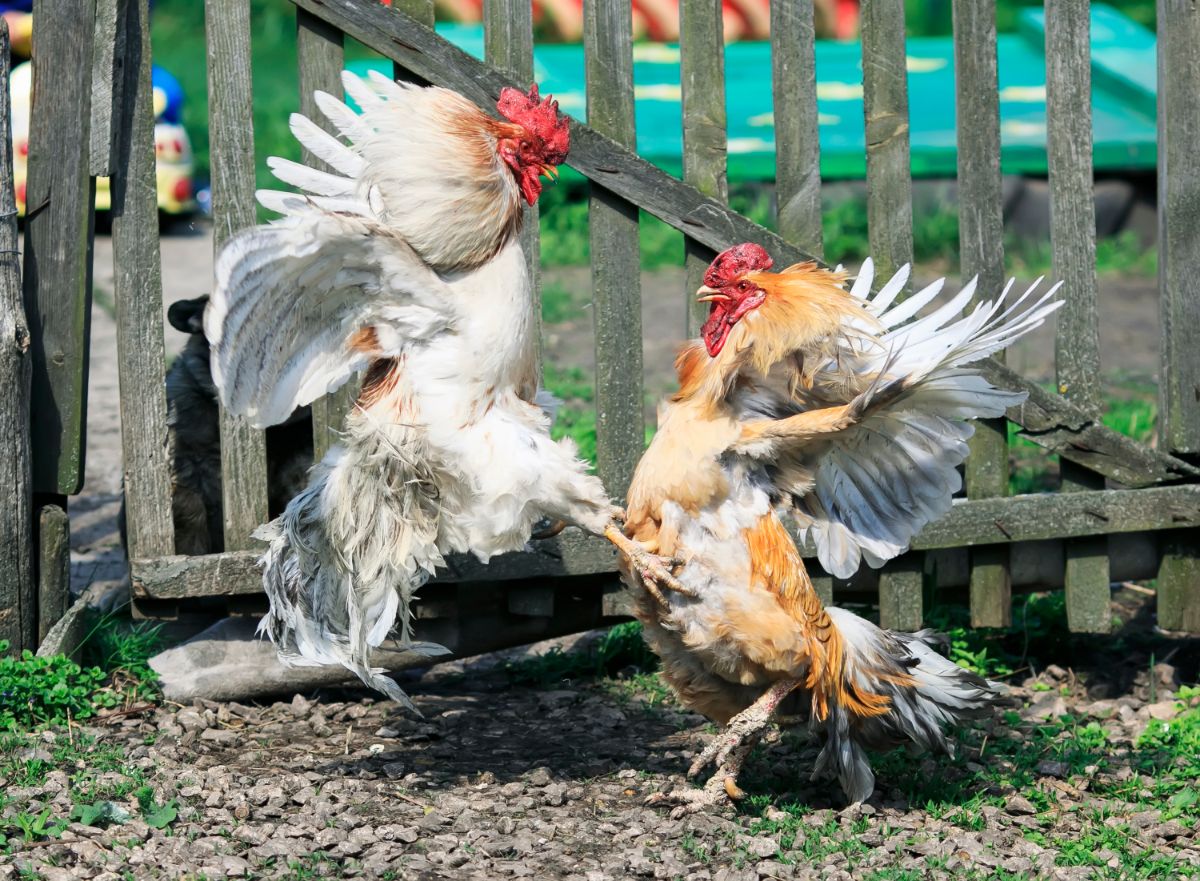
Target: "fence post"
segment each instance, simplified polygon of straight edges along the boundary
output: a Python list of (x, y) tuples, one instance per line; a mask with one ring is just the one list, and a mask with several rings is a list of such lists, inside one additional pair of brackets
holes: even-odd
[[(83, 483), (91, 306), (91, 242), (95, 183), (89, 174), (93, 3), (88, 0), (36, 0), (34, 7), (33, 64), (34, 80), (30, 119), (23, 282), (24, 302), (31, 335), (31, 445), (35, 509), (53, 506), (67, 511), (67, 496), (78, 492)], [(70, 585), (59, 566), (50, 572), (38, 572), (39, 604), (51, 611), (63, 605)], [(41, 559), (51, 548), (69, 548), (67, 517), (36, 517)]]
[(174, 545), (166, 399), (162, 371), (165, 360), (162, 315), (162, 287), (158, 216), (148, 0), (118, 0), (115, 38), (123, 48), (116, 64), (105, 73), (114, 78), (111, 118), (115, 131), (112, 160), (112, 234), (118, 349), (118, 371), (122, 413), (121, 426), (129, 557), (135, 559), (173, 554)]
[[(975, 304), (995, 297), (1002, 289), (1004, 270), (1003, 237), (1003, 206), (1001, 196), (1000, 137), (995, 0), (958, 0), (953, 4), (961, 264), (963, 278), (979, 276)], [(1011, 623), (1011, 591), (1010, 548), (1003, 545), (984, 545), (969, 549), (971, 626), (982, 627), (1005, 627)], [(969, 499), (1007, 496), (1009, 472), (1006, 418), (980, 421), (970, 444), (970, 454), (965, 464), (966, 491)], [(1003, 351), (994, 356), (1002, 361)]]
[[(249, 0), (205, 0), (214, 245), (217, 254), (228, 237), (255, 222), (255, 167), (253, 130)], [(268, 518), (266, 453), (264, 432), (253, 430), (246, 421), (222, 409), (220, 419), (222, 472), (222, 495), (225, 551), (254, 547), (251, 532)]]
[[(868, 233), (871, 252), (877, 267), (877, 280), (886, 280), (904, 264), (913, 262), (913, 247), (908, 92), (903, 0), (866, 0), (862, 5), (862, 55), (872, 63), (863, 65), (864, 105), (867, 155)], [(923, 626), (923, 556), (907, 556), (880, 573), (879, 595), (881, 627), (913, 631)]]
[(0, 516), (0, 640), (7, 641), (12, 652), (36, 649), (36, 584), (34, 580), (29, 396), (31, 371), (29, 352), (30, 336), (22, 300), (17, 217), (13, 179), (10, 91), (10, 45), (7, 24), (0, 18), (0, 451), (0, 498), (5, 499), (6, 508)]
[[(727, 172), (727, 119), (725, 99), (724, 42), (721, 0), (690, 0), (680, 4), (680, 56), (683, 157), (683, 179), (702, 193), (723, 202), (728, 201)], [(685, 279), (686, 326), (688, 338), (696, 336), (707, 315), (707, 305), (696, 301), (696, 292), (714, 255), (714, 250), (685, 235)]]
[[(1161, 320), (1160, 447), (1193, 458), (1200, 455), (1200, 276), (1200, 137), (1200, 8), (1189, 0), (1159, 0), (1157, 7), (1158, 47), (1158, 172), (1159, 287)], [(1173, 530), (1163, 537), (1161, 563), (1158, 575), (1158, 621), (1164, 629), (1200, 632), (1200, 529)]]
[[(534, 82), (532, 4), (527, 0), (484, 0), (484, 27), (485, 59), (488, 64), (511, 75), (524, 89)], [(541, 320), (539, 207), (535, 204), (525, 208), (521, 240), (528, 262), (529, 277), (533, 293), (531, 324), (539, 380), (541, 375), (541, 351), (540, 336)], [(428, 24), (432, 26), (432, 8)]]

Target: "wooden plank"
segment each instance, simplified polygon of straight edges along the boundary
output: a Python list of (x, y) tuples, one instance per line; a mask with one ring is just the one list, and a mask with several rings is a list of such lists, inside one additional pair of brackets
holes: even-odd
[[(863, 88), (866, 137), (868, 240), (879, 278), (884, 280), (913, 259), (912, 211), (904, 9), (903, 0), (863, 0), (861, 26), (863, 59)], [(891, 629), (918, 629), (923, 618), (919, 555), (910, 555), (900, 567), (880, 574), (880, 626)]]
[[(683, 153), (683, 179), (705, 195), (726, 203), (728, 198), (727, 175), (727, 129), (724, 69), (724, 41), (721, 0), (691, 0), (680, 5), (680, 61)], [(689, 338), (696, 336), (708, 313), (708, 305), (696, 301), (696, 293), (703, 281), (704, 273), (715, 255), (713, 248), (689, 235), (685, 235), (685, 277), (686, 331)]]
[(92, 63), (90, 147), (90, 175), (95, 176), (106, 176), (112, 173), (120, 128), (117, 115), (122, 104), (121, 89), (125, 80), (120, 70), (125, 56), (124, 31), (118, 27), (118, 21), (124, 21), (126, 0), (96, 0)]
[[(430, 28), (434, 28), (435, 20), (435, 9), (434, 0), (392, 0), (391, 8), (402, 11), (413, 19)], [(393, 62), (393, 75), (394, 79), (426, 85), (427, 81), (409, 71), (398, 63)]]
[(905, 42), (904, 0), (865, 0), (861, 5), (861, 27), (863, 64), (863, 90), (865, 121), (869, 244), (878, 277), (885, 280), (903, 265), (912, 261), (913, 243), (906, 47)]
[[(999, 107), (995, 10), (995, 0), (955, 0), (953, 7), (961, 264), (963, 277), (979, 277), (977, 302), (995, 297), (1004, 284), (1003, 209), (1001, 189)], [(970, 606), (973, 627), (1005, 627), (1011, 625), (1011, 579), (1009, 551), (1005, 546), (983, 546), (971, 552)], [(974, 499), (1008, 495), (1008, 464), (1007, 419), (978, 422), (965, 469), (967, 496)]]
[(167, 405), (161, 371), (165, 360), (162, 315), (162, 289), (159, 238), (148, 0), (122, 0), (120, 30), (123, 34), (122, 82), (116, 92), (122, 100), (114, 119), (124, 136), (119, 139), (111, 185), (112, 234), (118, 349), (118, 372), (122, 415), (121, 424), (128, 550), (133, 557), (174, 553), (174, 531), (171, 507), (171, 480), (168, 453)]
[[(255, 172), (252, 109), (249, 0), (205, 0), (209, 101), (209, 124), (214, 242), (217, 252), (232, 234), (255, 223)], [(268, 519), (267, 474), (264, 432), (253, 430), (246, 421), (221, 410), (222, 495), (225, 548), (231, 550), (252, 547), (251, 531)]]
[[(341, 32), (327, 23), (303, 10), (297, 9), (297, 49), (301, 112), (326, 130), (336, 133), (317, 106), (313, 96), (317, 90), (341, 97), (342, 93), (341, 74), (344, 64), (343, 38)], [(320, 461), (335, 442), (356, 397), (355, 383), (349, 383), (338, 390), (319, 399), (312, 404), (312, 419), (314, 450), (314, 461)], [(331, 169), (306, 149), (302, 149), (304, 163), (326, 170)]]
[[(1102, 408), (1095, 254), (1095, 210), (1093, 197), (1090, 28), (1088, 0), (1046, 0), (1047, 130), (1053, 276), (1063, 281), (1064, 305), (1056, 317), (1056, 372), (1058, 392), (1097, 417)], [(1065, 584), (1069, 627), (1074, 632), (1108, 633), (1111, 628), (1109, 563), (1106, 544), (1101, 537), (1068, 541), (1065, 548), (1066, 564)], [(1104, 478), (1069, 461), (1062, 463), (1062, 492), (1085, 491), (1104, 488)]]
[[(532, 4), (527, 0), (484, 0), (484, 46), (485, 62), (514, 79), (524, 92), (534, 82), (533, 55)], [(541, 356), (540, 243), (538, 205), (525, 206), (521, 241), (528, 263), (529, 275), (534, 293), (531, 318), (537, 358), (540, 373)], [(488, 110), (495, 113), (494, 100)]]
[(1021, 435), (1068, 460), (1082, 465), (1128, 487), (1152, 486), (1200, 478), (1200, 468), (1181, 459), (1150, 448), (1104, 426), (1094, 414), (1060, 396), (1047, 391), (994, 360), (980, 362), (981, 373), (996, 386), (1025, 392), (1029, 395), (1025, 403), (1010, 409), (1006, 416), (1023, 428)]
[(10, 70), (10, 44), (7, 24), (0, 18), (0, 451), (0, 497), (6, 500), (0, 519), (0, 641), (7, 641), (10, 651), (34, 650), (37, 644), (32, 515), (32, 469), (29, 431), (31, 362), (29, 350), (30, 335), (22, 299), (20, 262), (18, 252), (18, 226), (14, 187), (9, 76)]
[(38, 570), (38, 640), (39, 644), (64, 615), (69, 604), (70, 590), (70, 543), (69, 520), (64, 508), (57, 505), (47, 505), (40, 510), (39, 525), (40, 546)]
[[(1157, 530), (1181, 531), (1200, 526), (1200, 484), (1139, 490), (1106, 490), (1097, 492), (1035, 495), (973, 501), (958, 499), (945, 517), (927, 527), (914, 541), (913, 550), (932, 550), (986, 544), (1010, 544), (1089, 535), (1135, 533)], [(616, 553), (608, 541), (570, 530), (553, 539), (531, 543), (531, 550), (494, 557), (486, 566), (467, 556), (452, 556), (438, 582), (487, 581), (591, 574), (615, 571)], [(193, 596), (255, 593), (261, 590), (261, 574), (257, 568), (255, 551), (240, 551), (202, 557), (166, 557), (132, 562), (134, 591), (139, 596), (169, 599)], [(807, 559), (815, 556), (815, 547), (802, 543), (802, 552)]]
[[(1200, 452), (1200, 273), (1200, 103), (1200, 8), (1189, 0), (1160, 0), (1157, 9), (1158, 47), (1158, 220), (1160, 323), (1162, 328), (1159, 427), (1160, 447), (1171, 452), (1194, 456)], [(1167, 547), (1159, 575), (1158, 619), (1163, 629), (1200, 631), (1200, 533), (1190, 533), (1188, 541), (1176, 541)]]
[(38, 25), (33, 34), (34, 81), (30, 119), (24, 276), (25, 307), (32, 337), (32, 438), (34, 491), (70, 495), (83, 485), (86, 423), (87, 376), (91, 304), (90, 275), (90, 222), (93, 194), (89, 171), (90, 84), (93, 37), (92, 3), (87, 0), (36, 0), (32, 13)]
[[(597, 448), (597, 471), (611, 497), (623, 500), (645, 443), (643, 391), (640, 261), (637, 206), (596, 184), (589, 185), (589, 231), (593, 289), (593, 317), (595, 336)], [(589, 0), (584, 9), (585, 68), (587, 85), (587, 114), (590, 127), (633, 149), (635, 145), (631, 6), (624, 0)]]
[(810, 2), (780, 2), (770, 3), (774, 122), (776, 137), (776, 190), (778, 227), (781, 237), (818, 257), (823, 251), (819, 126), (816, 86), (814, 8)]

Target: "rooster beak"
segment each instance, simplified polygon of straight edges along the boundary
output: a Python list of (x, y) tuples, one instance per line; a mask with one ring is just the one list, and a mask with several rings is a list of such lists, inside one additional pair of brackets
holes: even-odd
[(731, 299), (728, 295), (709, 287), (703, 284), (697, 291), (697, 302), (709, 302), (717, 300), (727, 300)]
[(559, 175), (559, 173), (554, 166), (547, 164), (542, 166), (540, 173), (550, 179), (556, 181)]

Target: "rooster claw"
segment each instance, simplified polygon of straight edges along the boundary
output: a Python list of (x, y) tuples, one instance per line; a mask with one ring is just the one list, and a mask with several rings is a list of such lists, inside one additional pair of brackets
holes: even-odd
[(636, 573), (648, 590), (663, 605), (668, 604), (660, 589), (665, 588), (688, 597), (696, 597), (695, 592), (684, 586), (670, 570), (673, 566), (681, 565), (681, 561), (673, 559), (665, 559), (645, 549), (641, 544), (629, 538), (614, 524), (610, 524), (606, 529), (604, 534), (628, 559), (631, 569)]
[(702, 789), (676, 789), (668, 793), (654, 793), (645, 800), (645, 806), (673, 806), (670, 815), (670, 820), (679, 820), (689, 815), (709, 810), (723, 810), (733, 808), (735, 801), (744, 798), (745, 794), (737, 785), (733, 777), (719, 774), (709, 780)]

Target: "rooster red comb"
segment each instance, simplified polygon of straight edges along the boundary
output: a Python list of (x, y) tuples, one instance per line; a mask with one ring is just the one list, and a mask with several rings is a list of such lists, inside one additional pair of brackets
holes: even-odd
[(569, 151), (569, 129), (567, 120), (558, 114), (558, 104), (551, 95), (541, 100), (537, 84), (532, 84), (528, 95), (512, 87), (504, 87), (497, 102), (498, 112), (508, 120), (521, 126), (531, 135), (540, 139), (544, 157), (551, 164), (561, 164)]
[(774, 261), (761, 246), (753, 243), (743, 243), (725, 250), (714, 259), (707, 270), (704, 279), (704, 284), (711, 288), (719, 288), (736, 280), (747, 272), (770, 269)]

